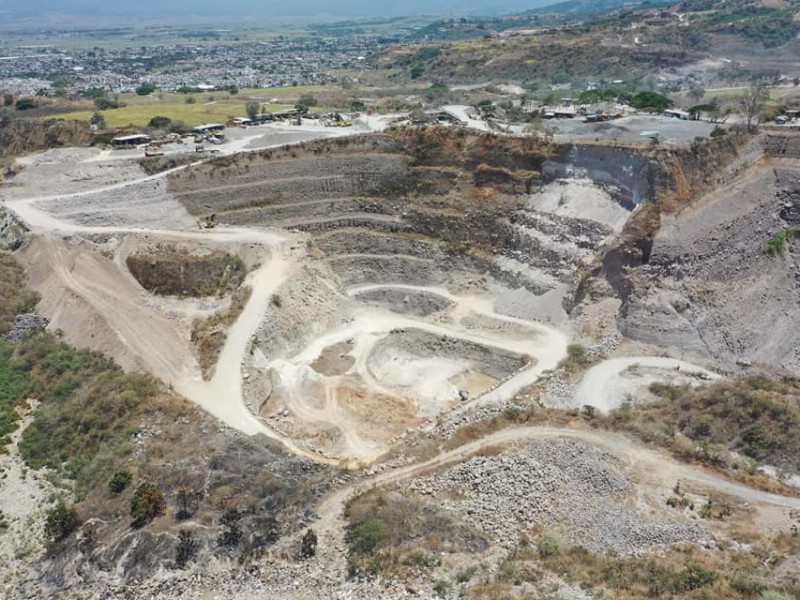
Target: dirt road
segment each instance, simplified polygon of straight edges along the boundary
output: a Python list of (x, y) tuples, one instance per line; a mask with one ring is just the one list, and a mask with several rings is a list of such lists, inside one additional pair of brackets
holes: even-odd
[[(698, 383), (719, 379), (720, 376), (702, 367), (684, 361), (663, 357), (640, 356), (609, 359), (594, 366), (587, 371), (577, 389), (575, 396), (575, 406), (590, 405), (605, 413), (620, 407), (629, 395), (634, 396), (656, 381), (665, 382), (676, 377), (687, 378), (694, 378)], [(644, 373), (633, 379), (627, 372), (641, 369), (656, 372)]]
[(777, 508), (788, 522), (790, 511), (800, 510), (800, 498), (786, 497), (757, 490), (673, 459), (623, 435), (610, 432), (568, 428), (540, 427), (525, 427), (502, 430), (449, 451), (441, 453), (428, 461), (394, 469), (360, 481), (328, 496), (318, 508), (319, 517), (313, 527), (324, 535), (334, 538), (344, 525), (342, 514), (348, 499), (373, 487), (395, 484), (462, 461), (487, 448), (503, 447), (535, 439), (558, 438), (574, 439), (596, 447), (618, 458), (640, 487), (644, 485), (670, 491), (678, 481), (684, 489), (716, 492), (732, 496), (753, 506), (758, 513), (754, 523), (766, 526), (775, 525), (775, 516), (769, 512)]

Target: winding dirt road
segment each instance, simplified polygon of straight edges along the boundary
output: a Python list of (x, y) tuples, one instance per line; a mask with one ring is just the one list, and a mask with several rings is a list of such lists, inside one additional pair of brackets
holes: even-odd
[(725, 494), (751, 504), (761, 513), (767, 508), (774, 508), (788, 512), (800, 510), (800, 498), (782, 496), (761, 491), (673, 459), (623, 435), (605, 431), (555, 427), (522, 427), (502, 430), (456, 448), (439, 454), (430, 460), (391, 470), (360, 481), (329, 495), (318, 508), (318, 521), (312, 526), (327, 535), (336, 535), (344, 526), (342, 514), (346, 503), (349, 499), (371, 488), (399, 483), (460, 462), (488, 448), (505, 447), (533, 440), (550, 438), (573, 439), (598, 448), (620, 460), (627, 472), (633, 476), (639, 485), (655, 486), (660, 489), (671, 490), (678, 481), (684, 489), (694, 489)]

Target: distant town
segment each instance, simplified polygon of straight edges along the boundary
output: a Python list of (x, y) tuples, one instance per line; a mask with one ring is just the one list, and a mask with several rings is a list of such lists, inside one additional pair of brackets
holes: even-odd
[(22, 96), (36, 95), (76, 97), (87, 89), (100, 88), (112, 93), (132, 92), (144, 84), (166, 91), (211, 91), (219, 89), (279, 87), (326, 84), (332, 80), (328, 72), (336, 70), (366, 68), (366, 58), (384, 47), (377, 38), (364, 36), (341, 37), (281, 38), (267, 42), (204, 45), (180, 44), (148, 47), (100, 48), (68, 50), (51, 47), (17, 47), (0, 50), (0, 77), (4, 92)]

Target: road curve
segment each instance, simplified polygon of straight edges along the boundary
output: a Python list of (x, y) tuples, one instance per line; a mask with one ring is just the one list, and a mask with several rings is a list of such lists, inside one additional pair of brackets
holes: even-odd
[(462, 461), (487, 448), (507, 446), (531, 440), (556, 438), (576, 440), (598, 448), (619, 459), (627, 469), (634, 471), (638, 477), (645, 478), (670, 488), (677, 482), (732, 496), (756, 506), (769, 506), (789, 511), (800, 510), (800, 498), (777, 495), (752, 488), (699, 468), (678, 461), (658, 451), (651, 449), (624, 435), (601, 430), (580, 429), (563, 427), (523, 427), (502, 430), (440, 454), (430, 460), (391, 470), (360, 481), (329, 495), (318, 508), (319, 519), (312, 527), (327, 534), (341, 525), (341, 516), (346, 502), (351, 498), (373, 487), (395, 484)]

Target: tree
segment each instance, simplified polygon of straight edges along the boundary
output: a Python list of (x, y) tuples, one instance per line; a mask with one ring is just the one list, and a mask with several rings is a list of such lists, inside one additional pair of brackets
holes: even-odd
[(252, 102), (247, 102), (245, 107), (248, 118), (255, 119), (259, 115), (261, 106), (258, 102), (254, 102), (250, 101)]
[(315, 556), (317, 548), (318, 539), (316, 534), (313, 529), (308, 529), (302, 539), (300, 556), (305, 559)]
[(100, 112), (95, 111), (90, 119), (90, 124), (102, 129), (106, 127), (106, 123), (105, 118)]
[(156, 90), (156, 86), (151, 83), (144, 83), (135, 89), (135, 93), (140, 96), (146, 96), (150, 94)]
[(3, 96), (3, 105), (7, 107), (12, 106), (14, 103), (14, 98), (13, 94), (8, 93), (4, 93)]
[(309, 107), (316, 106), (318, 105), (318, 101), (315, 96), (309, 93), (304, 93), (300, 95), (298, 100), (298, 104), (303, 104)]
[(705, 95), (705, 91), (702, 87), (696, 86), (698, 87), (692, 87), (688, 93), (689, 98), (696, 104), (702, 100)]
[(63, 498), (59, 498), (55, 506), (48, 510), (45, 514), (45, 518), (44, 533), (50, 542), (59, 542), (67, 537), (80, 526), (81, 521), (74, 506), (68, 507), (64, 502)]
[(199, 501), (199, 493), (193, 488), (186, 485), (181, 485), (176, 492), (176, 505), (177, 507), (176, 518), (180, 520), (189, 518), (194, 515), (198, 507)]
[(155, 116), (149, 121), (148, 125), (149, 127), (159, 129), (166, 129), (171, 125), (172, 121), (170, 118), (163, 116)]
[(33, 98), (28, 97), (22, 98), (16, 101), (16, 110), (20, 111), (25, 110), (35, 109), (37, 106), (37, 101)]
[(184, 568), (188, 562), (194, 558), (197, 552), (198, 545), (191, 531), (183, 530), (178, 533), (178, 545), (176, 549), (175, 563), (178, 568)]
[(113, 494), (119, 494), (129, 485), (132, 480), (132, 474), (126, 470), (116, 471), (109, 481), (109, 491)]
[(757, 125), (760, 113), (764, 106), (770, 95), (770, 88), (764, 80), (753, 81), (751, 86), (747, 88), (743, 96), (739, 101), (739, 105), (745, 120), (745, 127), (748, 132), (753, 132)]
[(169, 131), (176, 134), (183, 135), (189, 132), (188, 126), (182, 121), (178, 120), (173, 120), (169, 126)]
[(97, 110), (103, 110), (120, 108), (120, 103), (117, 97), (113, 98), (104, 97), (99, 97), (94, 100), (94, 104)]
[(218, 544), (223, 547), (231, 549), (236, 548), (242, 540), (242, 532), (239, 523), (240, 516), (238, 512), (234, 510), (227, 510), (220, 520), (224, 528), (218, 538)]
[(134, 519), (136, 525), (141, 526), (151, 521), (166, 512), (166, 502), (164, 494), (157, 485), (146, 482), (139, 485), (131, 499), (130, 508), (131, 515)]
[(644, 91), (636, 94), (631, 101), (631, 105), (636, 109), (649, 111), (660, 112), (672, 106), (673, 104), (672, 100), (667, 97), (655, 92), (648, 91)]

